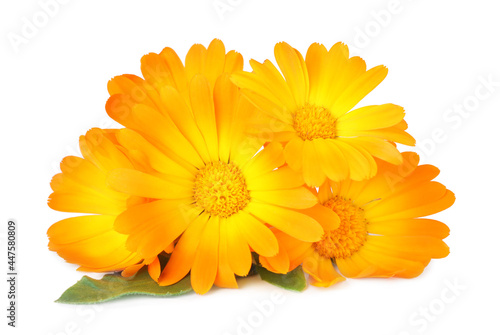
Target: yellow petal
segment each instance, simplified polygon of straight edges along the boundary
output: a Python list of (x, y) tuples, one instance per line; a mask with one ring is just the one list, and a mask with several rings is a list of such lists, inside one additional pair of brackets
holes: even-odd
[(155, 257), (153, 261), (148, 266), (148, 272), (150, 276), (153, 280), (157, 282), (161, 272), (161, 268), (160, 263), (158, 257)]
[(279, 253), (271, 257), (259, 257), (259, 259), (262, 263), (266, 269), (276, 273), (285, 274), (290, 271), (290, 262), (287, 251), (283, 248), (279, 248)]
[[(167, 86), (162, 89), (160, 93), (161, 99), (169, 116), (186, 139), (188, 139), (191, 144), (196, 150), (205, 163), (211, 161), (208, 148), (201, 132), (196, 123), (196, 120), (192, 112), (186, 104), (186, 102), (179, 93), (179, 92), (172, 88)], [(171, 142), (172, 146), (177, 145)]]
[(143, 268), (145, 264), (143, 263), (139, 263), (141, 264), (136, 264), (129, 266), (126, 268), (121, 272), (121, 276), (126, 278), (134, 276), (139, 270)]
[(227, 225), (226, 223), (227, 245), (228, 249), (229, 263), (233, 272), (240, 276), (246, 276), (250, 269), (252, 261), (251, 253), (245, 237), (240, 228), (238, 217), (234, 216), (234, 215), (226, 219)]
[(284, 151), (284, 155), (287, 163), (293, 170), (298, 171), (302, 170), (303, 163), (303, 159), (304, 141), (298, 137), (295, 137), (289, 141), (286, 145)]
[(387, 67), (380, 65), (365, 72), (358, 77), (344, 90), (331, 107), (331, 111), (335, 111), (335, 116), (340, 116), (346, 113), (350, 110), (377, 86), (381, 83), (388, 73)]
[[(199, 153), (184, 135), (179, 130), (171, 120), (162, 115), (157, 111), (142, 105), (135, 105), (133, 111), (138, 126), (137, 130), (160, 149), (168, 154), (173, 159), (180, 163), (187, 162), (193, 166), (198, 167), (204, 165)], [(204, 157), (208, 157), (206, 154)]]
[(191, 283), (194, 291), (199, 294), (204, 294), (210, 290), (214, 283), (217, 273), (218, 266), (219, 240), (220, 227), (218, 218), (210, 218), (207, 223), (201, 237), (191, 271)]
[[(231, 75), (231, 80), (239, 87), (240, 87), (248, 98), (265, 112), (273, 116), (276, 112), (289, 111), (295, 111), (297, 108), (293, 100), (289, 101), (282, 100), (276, 96), (273, 88), (269, 87), (266, 79), (254, 73), (250, 73), (241, 71), (243, 72), (237, 72)], [(289, 120), (292, 117), (288, 116)]]
[(151, 53), (146, 55), (141, 58), (141, 71), (143, 75), (147, 82), (151, 84), (158, 92), (165, 86), (171, 86), (176, 87), (176, 83), (172, 74), (163, 57), (155, 53)]
[(398, 124), (403, 119), (405, 115), (403, 107), (392, 104), (384, 104), (382, 105), (375, 105), (363, 107), (352, 111), (341, 116), (337, 120), (336, 124), (339, 136), (349, 136), (349, 131), (377, 129), (391, 127)]
[(171, 244), (175, 239), (179, 237), (194, 219), (197, 214), (197, 210), (184, 203), (184, 201), (162, 200), (159, 200), (148, 203), (131, 207), (117, 217), (114, 227), (119, 232), (129, 235), (127, 239), (127, 248), (136, 251), (144, 258), (152, 257), (157, 255)]
[(318, 255), (316, 259), (317, 261), (316, 265), (313, 269), (309, 268), (307, 269), (311, 272), (307, 272), (312, 276), (310, 279), (311, 285), (319, 287), (328, 287), (337, 283), (345, 280), (345, 278), (339, 275), (333, 266), (331, 259), (322, 257)]
[(231, 142), (235, 139), (231, 137), (235, 121), (234, 121), (239, 95), (238, 88), (230, 81), (228, 73), (218, 78), (215, 84), (213, 97), (215, 112), (215, 116), (217, 120), (217, 130), (219, 145), (219, 156), (222, 161), (228, 161), (230, 156)]
[(262, 150), (254, 157), (251, 160), (243, 169), (243, 173), (251, 178), (256, 178), (269, 172), (279, 167), (285, 163), (285, 159), (283, 153), (283, 148), (281, 144), (274, 142), (267, 146)]
[(284, 42), (282, 42), (275, 45), (275, 54), (276, 60), (281, 70), (294, 97), (297, 106), (303, 106), (306, 102), (309, 92), (309, 79), (305, 62), (300, 53)]
[(274, 170), (256, 178), (248, 178), (246, 179), (248, 189), (252, 191), (263, 191), (274, 190), (289, 189), (296, 188), (303, 185), (304, 183), (301, 173), (296, 172), (289, 167), (285, 166), (278, 169)]
[(308, 49), (305, 60), (309, 77), (310, 85), (310, 89), (308, 101), (313, 104), (316, 104), (318, 101), (318, 95), (321, 91), (321, 81), (323, 76), (325, 72), (327, 52), (326, 48), (322, 45), (317, 43), (313, 43)]
[(281, 102), (277, 106), (281, 106), (290, 111), (294, 111), (297, 107), (294, 102), (294, 98), (289, 86), (281, 74), (271, 61), (267, 60), (262, 64), (254, 60), (250, 60), (250, 64), (256, 77), (261, 78), (265, 84), (267, 83), (266, 87), (271, 90), (272, 94)]
[(398, 165), (402, 164), (403, 160), (400, 152), (399, 152), (394, 144), (378, 138), (357, 137), (355, 138), (349, 138), (343, 139), (343, 143), (348, 143), (357, 148), (362, 148), (368, 152), (372, 156), (388, 162), (392, 164)]
[(209, 82), (211, 87), (213, 88), (216, 81), (217, 77), (221, 75), (224, 70), (225, 64), (225, 49), (224, 45), (220, 39), (214, 39), (210, 44), (207, 50), (206, 58), (206, 71), (205, 75)]
[(330, 139), (313, 139), (314, 148), (319, 158), (319, 163), (322, 169), (326, 175), (329, 179), (337, 181), (346, 179), (349, 174), (349, 166), (342, 152), (336, 144), (336, 140)]
[(184, 67), (181, 60), (173, 49), (167, 47), (162, 50), (160, 54), (167, 66), (173, 82), (175, 83), (174, 87), (187, 99), (187, 79)]
[(85, 268), (91, 269), (94, 271), (110, 271), (121, 270), (125, 267), (130, 266), (138, 262), (140, 259), (136, 254), (125, 248), (125, 242), (128, 236), (120, 234), (113, 230), (114, 216), (94, 215), (90, 216), (75, 217), (63, 220), (56, 223), (48, 230), (49, 241), (49, 248), (57, 253), (68, 262), (78, 264)]
[(295, 211), (272, 205), (251, 202), (247, 207), (249, 212), (269, 224), (299, 240), (313, 242), (320, 240), (323, 234), (323, 229), (317, 221), (306, 215)]
[(49, 196), (48, 205), (51, 208), (55, 210), (64, 212), (83, 213), (103, 214), (110, 215), (117, 215), (126, 209), (126, 203), (123, 201), (118, 201), (112, 198), (100, 196), (96, 196), (95, 194), (81, 193), (70, 193), (54, 192)]
[(207, 50), (203, 45), (199, 44), (194, 44), (187, 53), (185, 61), (185, 69), (188, 80), (188, 82), (197, 74), (202, 74), (205, 72), (206, 64), (206, 60)]
[(329, 71), (330, 79), (322, 98), (325, 102), (322, 105), (329, 109), (336, 118), (337, 118), (347, 111), (334, 109), (335, 103), (347, 88), (359, 77), (366, 72), (366, 64), (364, 60), (359, 57), (354, 57), (348, 58), (348, 50), (346, 46), (341, 44), (337, 48), (335, 44), (329, 51), (329, 62), (331, 67)]
[(298, 209), (302, 209), (309, 208), (315, 205), (318, 201), (316, 197), (310, 191), (305, 188), (295, 188), (297, 189), (281, 190), (255, 191), (251, 191), (251, 197), (258, 200), (270, 204), (290, 208)]
[(300, 210), (300, 212), (307, 215), (311, 217), (319, 223), (321, 224), (325, 231), (334, 230), (338, 228), (340, 223), (340, 220), (337, 214), (332, 210), (320, 204), (315, 205), (315, 206), (305, 209)]
[[(388, 212), (386, 206), (380, 208), (375, 214), (371, 213), (366, 215), (367, 219), (375, 221), (390, 220), (421, 217), (434, 214), (449, 208), (455, 202), (455, 196), (452, 191), (446, 190), (445, 194), (437, 200), (430, 194), (425, 193), (426, 198), (426, 203), (420, 204), (415, 204), (405, 203), (404, 207)], [(384, 214), (376, 215), (380, 213), (385, 210)]]
[(224, 72), (231, 73), (238, 71), (241, 71), (243, 68), (243, 58), (241, 54), (233, 50), (231, 50), (226, 54), (225, 61)]
[(243, 235), (249, 246), (258, 254), (266, 256), (273, 256), (277, 254), (279, 248), (276, 238), (269, 228), (265, 226), (266, 225), (253, 216), (244, 211), (241, 211), (234, 215), (240, 231)]
[(163, 286), (171, 285), (179, 281), (188, 274), (192, 266), (203, 231), (209, 219), (209, 215), (203, 213), (193, 220), (193, 221), (184, 232), (176, 245), (172, 254), (159, 279), (159, 284)]
[(450, 230), (447, 225), (439, 221), (431, 219), (402, 219), (398, 220), (383, 221), (375, 222), (371, 222), (368, 228), (370, 233), (382, 235), (395, 236), (432, 236), (438, 238), (443, 239), (449, 235)]
[(351, 144), (347, 143), (342, 139), (338, 139), (336, 143), (342, 152), (348, 163), (349, 167), (350, 178), (357, 181), (371, 178), (376, 174), (377, 168), (376, 163), (371, 155), (364, 149), (359, 147), (353, 147)]
[(217, 129), (214, 104), (213, 97), (210, 86), (210, 83), (206, 77), (197, 74), (192, 80), (190, 86), (190, 100), (196, 123), (204, 139), (212, 161), (219, 159)]
[(320, 186), (326, 180), (326, 175), (321, 166), (320, 157), (314, 145), (313, 141), (304, 141), (304, 144), (302, 156), (302, 166), (304, 179), (305, 183), (309, 186)]
[(193, 195), (192, 188), (171, 182), (152, 175), (135, 170), (129, 169), (113, 169), (108, 175), (108, 184), (115, 190), (128, 194), (147, 198), (160, 199), (173, 199), (188, 198)]
[(219, 261), (217, 273), (214, 284), (219, 287), (232, 288), (236, 288), (238, 287), (234, 273), (229, 263), (228, 247), (227, 236), (227, 220), (221, 217), (220, 222), (220, 231), (219, 250), (219, 254), (218, 261)]

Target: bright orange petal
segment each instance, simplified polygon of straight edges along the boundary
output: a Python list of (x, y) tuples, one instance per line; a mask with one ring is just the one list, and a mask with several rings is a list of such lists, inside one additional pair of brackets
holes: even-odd
[(238, 287), (234, 273), (229, 263), (228, 247), (227, 238), (227, 220), (221, 217), (220, 222), (220, 233), (219, 248), (218, 269), (214, 284), (219, 287), (234, 288)]
[(289, 208), (300, 209), (304, 209), (309, 208), (317, 204), (318, 202), (317, 198), (310, 191), (305, 188), (295, 188), (297, 189), (281, 190), (257, 191), (251, 191), (251, 197), (260, 201), (270, 204)]
[(199, 294), (204, 294), (210, 290), (214, 283), (217, 274), (218, 264), (220, 226), (218, 218), (210, 218), (207, 223), (201, 237), (191, 271), (191, 283), (194, 291)]
[(297, 106), (301, 106), (305, 104), (309, 93), (309, 79), (305, 62), (300, 53), (285, 42), (282, 42), (275, 45), (275, 56), (278, 64), (295, 99)]
[(250, 247), (258, 254), (266, 256), (273, 256), (277, 254), (279, 249), (276, 238), (269, 228), (263, 223), (251, 215), (244, 211), (241, 211), (234, 215), (235, 217), (234, 223), (238, 223), (239, 229)]
[(175, 247), (175, 248), (168, 262), (159, 278), (159, 284), (163, 286), (171, 285), (179, 281), (188, 274), (192, 266), (203, 231), (208, 221), (209, 217), (206, 213), (202, 213), (193, 221), (182, 235)]
[(240, 222), (238, 221), (238, 217), (233, 215), (227, 219), (227, 224), (226, 229), (229, 263), (234, 273), (240, 276), (246, 276), (250, 269), (252, 262), (251, 252), (244, 234), (243, 233), (240, 228)]
[(248, 211), (265, 222), (290, 235), (298, 239), (311, 242), (318, 241), (321, 237), (323, 233), (323, 229), (317, 221), (306, 215), (295, 211), (271, 205), (252, 202), (247, 207)]

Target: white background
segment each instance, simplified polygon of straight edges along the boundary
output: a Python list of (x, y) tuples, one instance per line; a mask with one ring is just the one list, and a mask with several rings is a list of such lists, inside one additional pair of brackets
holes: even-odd
[[(0, 315), (2, 334), (58, 334), (108, 334), (113, 333), (198, 334), (376, 334), (386, 335), (498, 333), (498, 281), (499, 191), (498, 128), (500, 121), (500, 49), (498, 35), (500, 24), (498, 3), (492, 0), (458, 1), (407, 0), (319, 1), (220, 0), (231, 8), (220, 16), (214, 7), (214, 0), (184, 1), (131, 1), (127, 0), (95, 1), (66, 0), (38, 31), (16, 48), (9, 40), (15, 34), (22, 37), (25, 20), (44, 24), (41, 4), (36, 0), (12, 1), (2, 0), (0, 7), (1, 37), (0, 70), (1, 222), (1, 256)], [(221, 38), (228, 50), (237, 49), (247, 60), (273, 58), (274, 43), (285, 40), (304, 53), (312, 42), (320, 42), (329, 47), (337, 41), (347, 42), (353, 54), (362, 56), (370, 67), (384, 63), (389, 69), (389, 76), (362, 104), (393, 102), (406, 108), (410, 132), (417, 140), (423, 161), (437, 165), (442, 172), (438, 179), (456, 193), (457, 201), (452, 208), (436, 216), (450, 226), (451, 234), (446, 240), (451, 249), (450, 257), (432, 262), (421, 277), (412, 280), (390, 279), (349, 280), (329, 289), (310, 288), (299, 294), (278, 289), (254, 278), (241, 281), (241, 290), (215, 289), (203, 296), (192, 294), (171, 299), (134, 297), (100, 305), (79, 307), (54, 303), (61, 293), (83, 275), (47, 249), (46, 229), (54, 222), (69, 215), (52, 211), (46, 206), (51, 176), (58, 172), (58, 163), (64, 156), (77, 153), (77, 138), (90, 128), (114, 126), (105, 113), (106, 83), (113, 76), (125, 73), (140, 74), (140, 56), (150, 52), (160, 52), (164, 46), (173, 47), (182, 58), (193, 43), (208, 45), (213, 37)], [(14, 218), (19, 224), (18, 328), (10, 330), (5, 319), (7, 303), (5, 241), (7, 220)], [(255, 305), (270, 299), (274, 293), (283, 295), (271, 312), (264, 316)], [(496, 82), (496, 86), (484, 86), (487, 79)], [(458, 285), (454, 292), (449, 285)], [(255, 326), (241, 326), (249, 322)]]

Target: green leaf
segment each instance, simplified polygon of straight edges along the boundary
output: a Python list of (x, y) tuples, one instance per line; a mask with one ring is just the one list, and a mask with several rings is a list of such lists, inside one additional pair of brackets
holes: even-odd
[(170, 286), (159, 286), (149, 275), (146, 268), (142, 268), (135, 276), (126, 279), (119, 274), (110, 274), (106, 275), (100, 280), (93, 279), (87, 276), (83, 276), (81, 280), (66, 290), (56, 302), (71, 304), (87, 304), (104, 302), (128, 295), (174, 296), (184, 294), (192, 291), (190, 283), (190, 276), (186, 277), (179, 282)]
[(274, 273), (269, 271), (263, 267), (258, 265), (256, 268), (259, 275), (260, 275), (261, 279), (276, 286), (289, 290), (296, 291), (300, 292), (304, 290), (307, 286), (306, 280), (303, 272), (301, 266), (298, 267), (290, 272), (286, 274), (280, 274)]

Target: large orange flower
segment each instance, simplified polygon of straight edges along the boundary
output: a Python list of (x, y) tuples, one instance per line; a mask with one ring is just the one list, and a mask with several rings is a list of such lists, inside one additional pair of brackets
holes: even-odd
[(321, 44), (312, 44), (307, 53), (305, 61), (299, 52), (286, 43), (278, 43), (275, 48), (275, 57), (282, 73), (267, 59), (263, 64), (251, 60), (252, 73), (240, 72), (234, 74), (231, 79), (243, 89), (243, 93), (270, 118), (267, 124), (262, 126), (261, 131), (274, 133), (272, 139), (285, 144), (285, 159), (289, 166), (296, 171), (302, 172), (308, 186), (320, 186), (327, 178), (338, 181), (348, 178), (355, 180), (364, 180), (374, 176), (377, 169), (374, 157), (395, 164), (401, 164), (402, 158), (400, 153), (389, 141), (410, 145), (414, 145), (415, 141), (405, 130), (407, 126), (403, 118), (405, 114), (402, 107), (391, 104), (375, 105), (352, 109), (387, 76), (387, 68), (381, 65), (366, 71), (366, 63), (359, 57), (349, 57), (348, 47), (341, 43), (336, 43), (329, 51)]
[(418, 165), (418, 155), (411, 153), (403, 153), (404, 164), (398, 168), (379, 160), (377, 176), (367, 181), (347, 181), (326, 183), (319, 188), (318, 198), (323, 206), (338, 215), (341, 224), (337, 229), (324, 225), (325, 233), (319, 242), (302, 242), (279, 231), (275, 233), (279, 241), (280, 251), (278, 255), (270, 258), (260, 257), (261, 263), (271, 271), (285, 273), (302, 264), (305, 271), (310, 274), (311, 284), (318, 286), (328, 286), (345, 279), (335, 270), (335, 264), (341, 274), (350, 278), (373, 277), (400, 277), (409, 278), (417, 276), (422, 272), (431, 259), (447, 257), (449, 251), (448, 246), (441, 240), (449, 234), (449, 228), (442, 222), (424, 217), (441, 211), (451, 206), (455, 199), (454, 194), (441, 184), (432, 180), (439, 174), (439, 170), (431, 165)]

